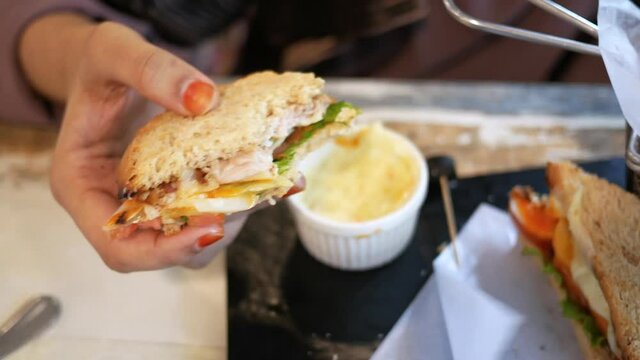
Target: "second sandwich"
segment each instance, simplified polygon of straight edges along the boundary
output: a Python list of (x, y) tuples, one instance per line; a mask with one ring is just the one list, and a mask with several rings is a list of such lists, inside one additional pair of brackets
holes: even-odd
[(603, 179), (587, 173), (571, 163), (561, 162), (548, 164), (546, 173), (550, 196), (542, 196), (525, 187), (516, 187), (511, 191), (509, 210), (520, 230), (523, 239), (528, 246), (524, 251), (541, 257), (544, 271), (552, 276), (554, 286), (562, 298), (561, 304), (564, 315), (572, 319), (581, 348), (587, 359), (640, 359), (640, 199)]

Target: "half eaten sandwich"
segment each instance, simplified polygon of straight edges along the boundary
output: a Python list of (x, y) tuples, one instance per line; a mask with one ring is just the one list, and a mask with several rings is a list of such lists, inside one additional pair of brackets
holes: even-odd
[(296, 170), (296, 161), (325, 138), (346, 132), (359, 111), (346, 102), (337, 102), (323, 92), (324, 81), (310, 73), (289, 73), (259, 72), (240, 79), (226, 86), (219, 86), (220, 103), (217, 108), (201, 116), (186, 117), (170, 112), (162, 113), (140, 129), (126, 150), (120, 164), (118, 177), (122, 204), (103, 228), (114, 237), (126, 237), (138, 229), (147, 228), (162, 229), (166, 235), (173, 234), (205, 215), (222, 225), (225, 215), (250, 209), (263, 201), (273, 201), (300, 187), (301, 174)]
[(548, 197), (535, 194), (530, 188), (516, 187), (511, 191), (509, 209), (519, 228), (523, 239), (528, 246), (524, 251), (540, 256), (546, 273), (551, 275), (554, 286), (562, 298), (561, 304), (564, 315), (572, 319), (581, 348), (586, 359), (640, 359), (640, 200), (635, 196), (604, 180), (583, 171), (572, 163), (561, 162), (548, 164), (546, 174), (550, 192)]

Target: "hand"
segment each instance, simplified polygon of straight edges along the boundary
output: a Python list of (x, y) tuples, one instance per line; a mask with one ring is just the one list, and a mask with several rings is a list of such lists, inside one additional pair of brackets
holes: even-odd
[[(138, 231), (124, 239), (112, 240), (101, 227), (120, 204), (117, 198), (116, 170), (126, 145), (126, 135), (132, 125), (125, 122), (124, 112), (131, 104), (132, 95), (136, 92), (158, 104), (181, 114), (192, 115), (203, 113), (214, 106), (217, 96), (215, 85), (210, 79), (177, 57), (148, 43), (133, 30), (115, 23), (103, 23), (91, 26), (85, 42), (78, 54), (77, 66), (69, 83), (66, 110), (54, 154), (51, 176), (51, 188), (56, 199), (70, 214), (84, 235), (109, 267), (120, 272), (157, 269), (194, 262), (197, 256), (210, 242), (211, 234), (219, 229), (214, 226), (188, 226), (176, 235), (166, 236), (157, 230), (149, 229)], [(229, 236), (221, 241), (226, 244), (238, 231), (228, 231)], [(245, 220), (241, 214), (235, 222), (242, 224)], [(203, 264), (201, 256), (196, 259)]]

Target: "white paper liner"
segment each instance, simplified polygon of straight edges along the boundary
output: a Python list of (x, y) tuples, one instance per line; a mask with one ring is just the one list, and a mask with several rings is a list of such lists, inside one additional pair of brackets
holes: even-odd
[(630, 0), (599, 0), (598, 22), (599, 48), (616, 95), (626, 120), (636, 133), (640, 133), (640, 61), (638, 55), (640, 51), (640, 9)]
[(435, 360), (518, 359), (523, 360), (554, 359), (583, 359), (570, 321), (561, 314), (560, 300), (553, 289), (547, 275), (543, 273), (536, 259), (521, 254), (522, 246), (517, 240), (517, 231), (508, 214), (490, 205), (481, 205), (467, 222), (458, 237), (458, 250), (461, 260), (461, 268), (456, 267), (449, 247), (434, 261), (434, 274), (379, 347), (372, 359), (424, 359)]

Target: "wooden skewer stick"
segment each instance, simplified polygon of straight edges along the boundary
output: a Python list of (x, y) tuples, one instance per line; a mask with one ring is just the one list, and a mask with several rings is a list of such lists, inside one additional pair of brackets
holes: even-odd
[(457, 228), (453, 208), (450, 191), (449, 182), (445, 175), (439, 176), (439, 181), (444, 204), (445, 212), (450, 239), (455, 261), (457, 266), (460, 267), (460, 262), (456, 246)]

